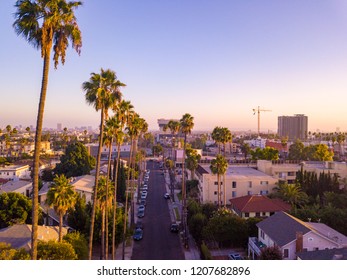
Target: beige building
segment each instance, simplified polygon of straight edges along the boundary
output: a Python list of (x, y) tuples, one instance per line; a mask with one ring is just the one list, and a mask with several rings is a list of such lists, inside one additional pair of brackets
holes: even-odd
[(299, 172), (302, 168), (304, 171), (317, 173), (318, 176), (322, 172), (333, 174), (338, 174), (339, 178), (343, 180), (347, 177), (347, 164), (344, 162), (309, 162), (309, 161), (298, 163), (273, 163), (272, 161), (264, 160), (257, 160), (257, 168), (258, 170), (276, 178), (279, 180), (287, 181), (289, 183), (294, 183), (296, 178), (297, 172)]
[[(225, 175), (226, 191), (225, 196), (227, 204), (230, 204), (230, 199), (237, 197), (255, 194), (268, 195), (276, 185), (278, 179), (265, 173), (250, 167), (244, 166), (229, 166)], [(209, 164), (200, 164), (196, 172), (196, 177), (199, 181), (200, 199), (202, 203), (212, 202), (213, 203), (218, 204), (218, 186), (217, 175), (212, 174)], [(222, 195), (221, 193), (222, 205), (224, 200), (224, 191), (223, 180), (221, 177), (221, 187)]]
[(10, 180), (29, 179), (30, 179), (30, 169), (29, 165), (9, 165), (11, 166), (1, 167), (0, 168), (0, 178)]

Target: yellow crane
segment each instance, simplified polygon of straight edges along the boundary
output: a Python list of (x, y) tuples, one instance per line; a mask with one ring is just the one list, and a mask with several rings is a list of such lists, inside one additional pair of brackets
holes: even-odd
[(260, 134), (260, 112), (263, 111), (261, 112), (266, 111), (272, 111), (270, 110), (264, 109), (260, 109), (259, 105), (257, 108), (258, 109), (253, 109), (253, 114), (254, 116), (257, 112), (258, 116), (258, 137)]

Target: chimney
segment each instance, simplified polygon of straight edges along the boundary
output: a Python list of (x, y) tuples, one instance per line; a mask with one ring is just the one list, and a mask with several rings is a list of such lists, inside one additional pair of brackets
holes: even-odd
[(296, 252), (302, 252), (303, 248), (303, 233), (301, 232), (296, 232)]

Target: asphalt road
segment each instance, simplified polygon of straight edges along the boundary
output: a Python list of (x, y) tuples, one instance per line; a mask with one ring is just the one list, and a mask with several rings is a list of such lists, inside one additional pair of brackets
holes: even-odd
[(144, 227), (143, 232), (143, 239), (139, 241), (134, 241), (134, 245), (133, 249), (132, 258), (134, 260), (183, 260), (184, 256), (178, 234), (170, 232), (171, 219), (169, 211), (168, 202), (163, 196), (166, 191), (165, 186), (165, 180), (157, 162), (149, 161), (147, 163), (147, 167), (150, 171), (148, 186), (148, 193), (146, 201), (145, 217), (141, 218)]

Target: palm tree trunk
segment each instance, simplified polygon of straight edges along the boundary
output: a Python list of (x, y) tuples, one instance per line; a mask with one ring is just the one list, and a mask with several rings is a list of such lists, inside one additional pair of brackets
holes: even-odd
[(127, 223), (128, 201), (129, 193), (128, 195), (129, 189), (130, 179), (131, 165), (131, 161), (133, 149), (132, 144), (132, 138), (131, 141), (130, 153), (129, 162), (129, 166), (127, 182), (126, 187), (126, 199), (124, 211), (123, 230), (123, 234), (122, 253), (122, 258), (124, 261), (125, 257), (125, 249), (126, 235)]
[(97, 186), (99, 179), (100, 166), (101, 158), (102, 147), (103, 143), (102, 138), (104, 130), (104, 108), (102, 108), (101, 111), (100, 133), (99, 136), (99, 144), (97, 158), (96, 166), (95, 181), (93, 192), (93, 199), (92, 204), (93, 202), (91, 217), (90, 231), (89, 238), (89, 254), (88, 256), (90, 261), (92, 258), (92, 253), (93, 239), (94, 233), (95, 215), (97, 203)]
[(31, 247), (31, 259), (36, 261), (37, 257), (37, 248), (38, 226), (38, 220), (39, 206), (38, 202), (39, 180), (39, 165), (41, 145), (42, 128), (44, 111), (48, 82), (48, 78), (50, 62), (50, 54), (51, 50), (50, 46), (49, 46), (44, 57), (43, 69), (43, 73), (39, 105), (38, 109), (37, 122), (35, 136), (34, 164), (33, 169), (33, 182), (32, 205), (32, 224)]
[(184, 245), (187, 249), (188, 246), (188, 242), (187, 221), (187, 208), (186, 193), (185, 174), (185, 164), (186, 146), (186, 135), (185, 133), (184, 140), (183, 158), (182, 165), (182, 200), (183, 204), (182, 211), (183, 216), (184, 236)]
[(62, 242), (62, 233), (63, 219), (63, 215), (61, 212), (59, 215), (59, 234), (58, 241), (61, 242)]
[(102, 207), (101, 212), (102, 210), (102, 217), (101, 234), (101, 254), (100, 259), (104, 260), (105, 258), (105, 215), (106, 217), (105, 212), (105, 207)]
[(106, 181), (106, 193), (105, 210), (106, 214), (105, 219), (106, 226), (105, 233), (105, 258), (107, 261), (108, 257), (108, 218), (109, 208), (108, 204), (109, 192), (109, 180), (111, 168), (111, 162), (112, 148), (112, 144), (113, 140), (111, 138), (111, 141), (109, 149), (108, 161), (108, 165)]
[(115, 183), (114, 200), (113, 219), (112, 238), (112, 259), (115, 260), (116, 258), (116, 220), (117, 202), (117, 197), (118, 179), (118, 172), (120, 157), (120, 143), (118, 143), (117, 158), (115, 174), (114, 183)]

